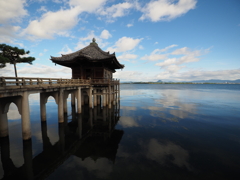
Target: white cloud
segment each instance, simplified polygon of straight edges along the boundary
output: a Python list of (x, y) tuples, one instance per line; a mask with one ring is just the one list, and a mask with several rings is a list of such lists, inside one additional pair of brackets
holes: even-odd
[(36, 11), (41, 12), (47, 12), (47, 10), (45, 6), (42, 6)]
[(162, 66), (160, 67), (164, 66), (168, 66), (176, 63), (177, 62), (177, 58), (170, 58), (172, 59), (168, 59), (163, 62), (155, 64), (158, 66)]
[(209, 49), (201, 50), (196, 50), (192, 51), (188, 48), (187, 47), (183, 47), (183, 48), (178, 49), (172, 52), (171, 55), (177, 55), (175, 56), (184, 55), (181, 57), (177, 57), (166, 59), (165, 61), (158, 63), (156, 63), (156, 66), (160, 66), (163, 70), (164, 69), (169, 72), (172, 73), (176, 72), (185, 67), (183, 66), (179, 66), (186, 63), (195, 62), (199, 61), (200, 60), (199, 56), (203, 55), (209, 52)]
[(89, 41), (93, 39), (93, 38), (97, 36), (95, 35), (93, 30), (91, 31), (90, 31), (86, 37), (84, 37), (78, 38), (82, 41)]
[(18, 76), (21, 77), (52, 77), (67, 78), (71, 78), (71, 68), (64, 67), (62, 66), (58, 66), (58, 65), (53, 67), (45, 65), (39, 64), (35, 64), (31, 65), (27, 64), (23, 67), (22, 68), (18, 68)]
[(119, 61), (120, 60), (122, 60), (129, 61), (133, 59), (136, 59), (137, 57), (137, 55), (133, 54), (124, 54), (120, 56), (118, 56)]
[(172, 44), (174, 45), (169, 45), (171, 46), (166, 47), (163, 49), (156, 49), (153, 51), (152, 51), (150, 55), (146, 55), (141, 58), (143, 60), (155, 61), (162, 60), (166, 59), (168, 56), (168, 54), (162, 54), (162, 52), (165, 52), (170, 49), (177, 46), (178, 45)]
[(165, 54), (150, 54), (152, 55), (147, 56), (149, 55), (146, 55), (140, 59), (144, 60), (155, 61), (166, 59), (167, 55)]
[(46, 52), (49, 50), (45, 49), (44, 48), (43, 52), (39, 53), (39, 56), (43, 56), (45, 53)]
[(70, 8), (72, 9), (62, 10), (62, 9), (56, 12), (49, 11), (44, 14), (43, 15), (39, 20), (34, 20), (29, 23), (28, 27), (24, 30), (22, 34), (25, 35), (29, 35), (27, 34), (34, 36), (31, 38), (41, 38), (52, 39), (55, 34), (66, 35), (68, 30), (75, 26), (78, 22), (78, 18), (79, 10), (78, 8)]
[(154, 77), (150, 76), (147, 74), (141, 71), (130, 71), (122, 69), (124, 70), (120, 71), (116, 71), (113, 75), (113, 78), (120, 79), (121, 79), (122, 82), (127, 81), (152, 81), (152, 79), (156, 79), (155, 75)]
[(0, 3), (0, 13), (1, 11), (0, 21), (1, 25), (3, 23), (8, 23), (10, 21), (14, 22), (18, 21), (23, 17), (29, 14), (27, 12), (24, 8), (25, 3), (26, 5), (26, 0), (1, 0)]
[(68, 54), (74, 52), (67, 46), (69, 45), (65, 45), (62, 49), (58, 54)]
[(168, 65), (165, 69), (170, 73), (174, 73), (179, 71), (180, 70), (186, 66), (171, 65), (169, 67)]
[(178, 49), (172, 52), (171, 54), (176, 55), (189, 54), (190, 53), (190, 49), (186, 47), (184, 47), (179, 49)]
[(169, 46), (168, 46), (163, 49), (157, 50), (160, 52), (164, 52), (168, 50), (177, 46), (179, 45), (174, 44)]
[(186, 13), (190, 10), (195, 8), (197, 1), (195, 0), (178, 0), (177, 2), (172, 0), (154, 0), (156, 1), (151, 1), (143, 8), (142, 9), (143, 14), (140, 18), (140, 20), (150, 19), (150, 20), (154, 22), (161, 21), (169, 21), (178, 17)]
[(51, 0), (55, 3), (62, 3), (68, 1), (66, 0)]
[(112, 22), (115, 18), (124, 16), (128, 14), (129, 9), (130, 9), (134, 6), (130, 3), (126, 2), (123, 3), (115, 4), (110, 7), (108, 7), (105, 9), (99, 9), (97, 13), (98, 13), (103, 16), (106, 16), (108, 21)]
[(5, 68), (0, 69), (0, 76), (7, 76), (11, 77), (14, 76), (14, 69), (13, 65), (12, 65), (8, 63), (7, 63)]
[(108, 44), (103, 42), (104, 37), (106, 38), (111, 36), (110, 32), (108, 35), (107, 31), (108, 33), (107, 29), (106, 31), (103, 30), (101, 34), (99, 35), (101, 36), (97, 36), (92, 29), (87, 35), (88, 36), (82, 37), (80, 37), (76, 47), (73, 49), (77, 50), (81, 49), (87, 46), (91, 43), (93, 38), (97, 39), (96, 40), (96, 42), (100, 48), (103, 48)]
[(131, 23), (127, 24), (127, 27), (132, 27), (133, 25), (134, 24), (129, 24)]
[(3, 26), (0, 26), (0, 43), (14, 43), (16, 36), (17, 38), (16, 33), (20, 31), (21, 27), (20, 26), (16, 26), (7, 25)]
[[(66, 37), (70, 36), (69, 34), (69, 30), (75, 26), (76, 26), (79, 21), (78, 17), (81, 13), (86, 12), (92, 13), (103, 6), (105, 4), (106, 0), (97, 0), (99, 1), (91, 0), (86, 1), (84, 0), (70, 0), (69, 2), (70, 8), (68, 9), (61, 9), (55, 12), (51, 11), (49, 11), (45, 13), (38, 19), (33, 20), (29, 22), (29, 24), (26, 29), (25, 28), (21, 34), (27, 36), (32, 39), (36, 39), (40, 38), (50, 39), (54, 37), (54, 35), (66, 36)], [(40, 10), (44, 11), (47, 10), (43, 7), (42, 6)]]
[(101, 33), (100, 38), (107, 39), (113, 36), (108, 32), (110, 31), (107, 30), (103, 30)]
[(117, 41), (113, 47), (108, 48), (108, 51), (115, 52), (124, 52), (132, 50), (140, 43), (143, 38), (139, 39), (135, 39), (128, 37), (123, 37), (121, 38)]
[(162, 72), (157, 75), (157, 78), (161, 78), (163, 80), (168, 80), (183, 81), (202, 80), (216, 79), (225, 80), (233, 80), (240, 79), (240, 69), (234, 69), (230, 70), (222, 70), (212, 71), (194, 70), (186, 71), (184, 72), (172, 73), (168, 71), (166, 71)]
[(80, 11), (83, 12), (83, 11), (88, 12), (93, 12), (104, 5), (107, 0), (86, 0), (88, 1), (84, 0), (70, 0), (69, 3), (70, 6), (75, 7), (79, 7)]

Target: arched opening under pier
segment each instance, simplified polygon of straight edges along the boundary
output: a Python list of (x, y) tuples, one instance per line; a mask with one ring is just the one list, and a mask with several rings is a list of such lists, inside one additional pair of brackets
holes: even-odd
[(46, 116), (47, 134), (48, 136), (52, 145), (59, 141), (58, 128), (58, 106), (55, 99), (51, 94), (47, 99), (46, 106)]
[(12, 163), (12, 166), (17, 168), (22, 166), (24, 163), (23, 153), (22, 134), (21, 114), (19, 112), (19, 107), (13, 102), (9, 103), (11, 104), (6, 104), (6, 107), (4, 108), (8, 109), (7, 113), (8, 125), (8, 137), (5, 137), (5, 141), (7, 145), (4, 146), (4, 148), (8, 149), (9, 153), (9, 163)]

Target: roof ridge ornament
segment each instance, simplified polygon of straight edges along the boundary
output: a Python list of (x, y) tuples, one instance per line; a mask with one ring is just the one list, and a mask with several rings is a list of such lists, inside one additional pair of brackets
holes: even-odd
[(96, 42), (96, 40), (97, 39), (93, 38), (91, 43), (90, 44), (98, 45)]

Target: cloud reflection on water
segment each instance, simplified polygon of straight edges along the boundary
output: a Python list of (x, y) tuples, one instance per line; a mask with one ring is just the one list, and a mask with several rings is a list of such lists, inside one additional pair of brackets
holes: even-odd
[(96, 177), (101, 178), (107, 178), (110, 173), (111, 172), (113, 168), (112, 163), (106, 158), (97, 159), (96, 161), (89, 157), (82, 161), (79, 159), (77, 163), (83, 167), (87, 168), (90, 172), (96, 175)]
[(121, 116), (123, 117), (120, 117), (120, 120), (118, 124), (125, 128), (132, 127), (138, 127), (139, 125), (132, 117), (128, 116), (129, 117), (125, 116)]
[[(144, 109), (142, 110), (150, 110), (149, 115), (153, 117), (163, 118), (162, 119), (163, 122), (168, 121), (178, 122), (180, 118), (181, 119), (188, 118), (195, 114), (197, 114), (197, 108), (198, 104), (194, 103), (195, 102), (188, 101), (187, 102), (185, 98), (186, 94), (177, 90), (165, 90), (159, 89), (157, 92), (154, 88), (154, 90), (142, 90), (138, 91), (130, 90), (122, 90), (121, 92), (126, 96), (130, 96), (134, 95), (134, 101), (138, 100), (140, 102), (135, 102), (134, 106), (128, 107), (123, 104), (121, 108), (122, 110), (122, 114), (125, 116), (130, 116), (128, 115), (135, 113), (131, 111), (138, 110)], [(196, 93), (194, 93), (195, 97), (200, 97), (200, 95), (196, 95)]]
[(21, 115), (19, 113), (17, 106), (13, 103), (11, 103), (9, 107), (8, 114), (7, 113), (8, 119), (9, 120), (17, 120), (21, 119)]
[(177, 165), (177, 166), (181, 168), (185, 167), (189, 170), (191, 170), (190, 164), (188, 163), (189, 155), (188, 151), (187, 151), (178, 145), (172, 142), (162, 143), (157, 141), (159, 140), (152, 138), (147, 146), (147, 152), (146, 154), (147, 158), (148, 158), (157, 162), (162, 165), (167, 166), (171, 164)]

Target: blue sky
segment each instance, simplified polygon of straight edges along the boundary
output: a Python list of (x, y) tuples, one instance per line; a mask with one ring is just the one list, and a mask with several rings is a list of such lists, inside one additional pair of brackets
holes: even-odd
[[(100, 48), (111, 53), (115, 52), (118, 60), (126, 67), (122, 70), (117, 70), (113, 77), (124, 81), (183, 81), (217, 79), (233, 80), (240, 79), (240, 0), (234, 0), (128, 0), (122, 1), (114, 0), (9, 0), (0, 0), (0, 43), (4, 43), (31, 51), (31, 55), (37, 59), (31, 64), (17, 64), (19, 77), (40, 77), (63, 78), (71, 78), (71, 69), (60, 66), (56, 66), (49, 60), (51, 56), (59, 56), (76, 51), (88, 45), (94, 36)], [(8, 64), (6, 68), (0, 69), (0, 76), (14, 76), (13, 66)]]

